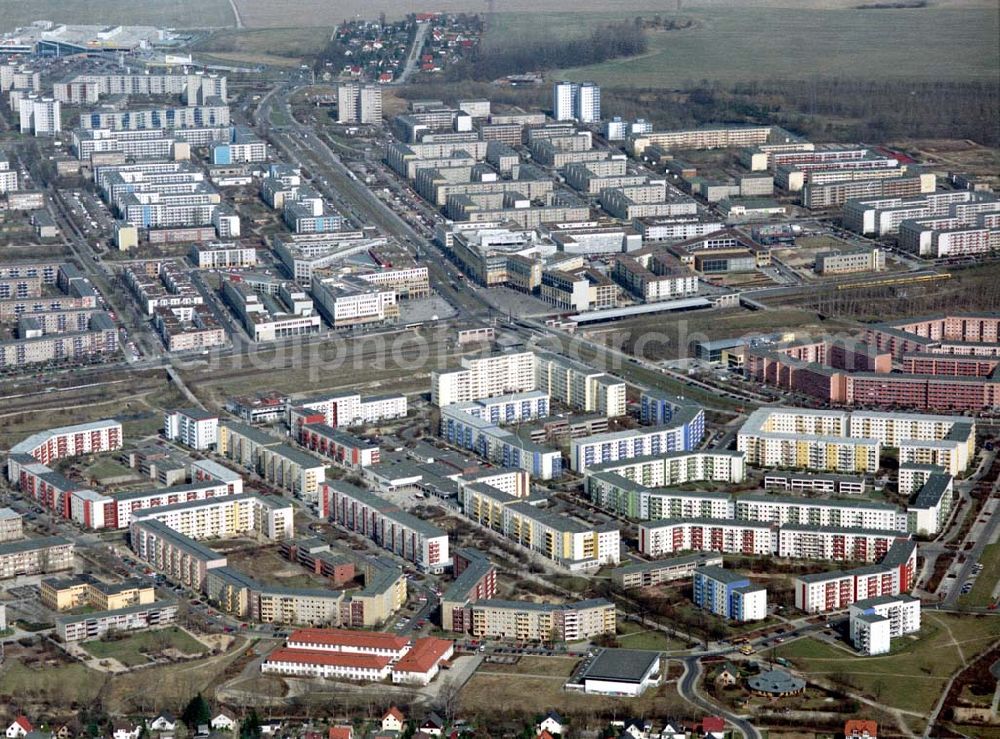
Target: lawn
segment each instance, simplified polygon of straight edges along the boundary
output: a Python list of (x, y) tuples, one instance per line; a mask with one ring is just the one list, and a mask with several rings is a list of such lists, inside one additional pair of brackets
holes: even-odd
[[(648, 52), (637, 57), (561, 71), (554, 76), (593, 81), (609, 87), (675, 88), (705, 79), (726, 82), (768, 78), (851, 77), (922, 80), (993, 80), (998, 62), (998, 15), (995, 7), (934, 7), (903, 11), (863, 11), (851, 9), (733, 7), (727, 6), (685, 6), (679, 17), (694, 20), (694, 27), (685, 30), (650, 32)], [(488, 34), (487, 43), (499, 44), (526, 37), (580, 35), (591, 26), (635, 17), (634, 10), (611, 13), (500, 14)], [(968, 54), (954, 55), (955, 47), (967, 49)], [(913, 45), (914, 38), (922, 39), (918, 48)]]
[(972, 590), (967, 594), (960, 596), (958, 600), (960, 605), (987, 607), (992, 601), (992, 594), (1000, 577), (1000, 541), (985, 547), (982, 555), (979, 560), (984, 566), (980, 574), (976, 577)]
[(100, 480), (104, 478), (111, 478), (124, 476), (132, 474), (132, 470), (111, 459), (100, 459), (84, 471), (88, 478), (94, 478)]
[(114, 24), (153, 25), (165, 27), (202, 28), (234, 25), (234, 18), (228, 0), (174, 0), (170, 2), (137, 2), (131, 0), (18, 0), (0, 0), (0, 30), (7, 31), (40, 19), (47, 19), (57, 22), (76, 24)]
[(882, 703), (905, 710), (920, 712), (934, 704), (952, 674), (980, 653), (1000, 637), (1000, 619), (986, 616), (978, 617), (924, 611), (923, 626), (918, 639), (904, 637), (895, 641), (893, 653), (884, 656), (864, 657), (813, 639), (800, 639), (774, 650), (776, 656), (791, 660), (805, 676), (816, 675), (836, 682), (845, 683)]
[(660, 631), (646, 628), (633, 622), (619, 622), (617, 639), (622, 648), (663, 651), (682, 649), (686, 647), (685, 643), (672, 638)]
[(106, 641), (102, 640), (87, 642), (81, 646), (98, 659), (115, 659), (127, 666), (134, 666), (148, 663), (147, 653), (161, 652), (167, 649), (175, 649), (187, 655), (198, 655), (208, 650), (204, 645), (179, 628), (173, 627), (167, 629), (153, 630), (133, 634), (119, 640)]

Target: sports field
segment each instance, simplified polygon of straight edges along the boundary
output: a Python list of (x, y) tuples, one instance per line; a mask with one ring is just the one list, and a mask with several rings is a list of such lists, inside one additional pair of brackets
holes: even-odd
[[(688, 7), (686, 3), (680, 16), (694, 20), (693, 28), (677, 31), (649, 31), (649, 52), (638, 57), (614, 60), (593, 66), (565, 70), (557, 74), (573, 79), (588, 79), (610, 87), (675, 88), (703, 80), (726, 82), (774, 78), (789, 79), (833, 77), (922, 80), (995, 80), (1000, 66), (1000, 15), (995, 7), (933, 7), (902, 11), (863, 11), (851, 9), (821, 9)], [(498, 15), (488, 36), (488, 44), (501, 44), (539, 34), (563, 36), (585, 33), (588, 27), (635, 16), (621, 11), (613, 13), (575, 14), (555, 13)], [(968, 53), (954, 54), (955, 48), (962, 48)]]
[(0, 32), (5, 32), (40, 19), (76, 24), (112, 24), (153, 25), (162, 27), (189, 28), (227, 27), (235, 25), (234, 17), (228, 0), (0, 0)]

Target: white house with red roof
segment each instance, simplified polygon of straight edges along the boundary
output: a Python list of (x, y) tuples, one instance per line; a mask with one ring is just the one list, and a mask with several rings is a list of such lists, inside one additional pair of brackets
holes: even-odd
[(24, 715), (18, 715), (15, 719), (8, 727), (6, 731), (6, 736), (10, 739), (19, 739), (35, 729), (32, 724)]
[(391, 706), (382, 717), (381, 726), (381, 731), (403, 731), (405, 720), (405, 716), (396, 706)]

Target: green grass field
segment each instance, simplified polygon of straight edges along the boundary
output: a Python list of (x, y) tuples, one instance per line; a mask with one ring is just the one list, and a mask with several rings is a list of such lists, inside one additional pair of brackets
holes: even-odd
[(166, 649), (175, 649), (187, 655), (197, 655), (207, 651), (206, 647), (182, 630), (176, 627), (171, 628), (136, 633), (119, 640), (109, 641), (95, 641), (84, 643), (83, 648), (95, 657), (102, 659), (115, 659), (127, 666), (134, 666), (148, 663), (147, 652), (160, 652)]
[[(996, 40), (1000, 31), (1000, 16), (995, 8), (929, 8), (901, 11), (863, 11), (847, 9), (826, 9), (685, 7), (680, 15), (695, 20), (693, 29), (649, 33), (649, 52), (636, 58), (614, 60), (590, 67), (563, 70), (556, 75), (578, 80), (589, 79), (609, 87), (672, 88), (703, 80), (727, 82), (773, 78), (850, 77), (926, 80), (994, 80), (1000, 59)], [(502, 44), (507, 39), (544, 36), (565, 36), (585, 33), (588, 27), (636, 16), (635, 10), (612, 13), (573, 13), (499, 14), (489, 34), (488, 43)]]
[(988, 616), (978, 617), (928, 612), (924, 612), (919, 639), (905, 637), (895, 640), (892, 654), (873, 657), (863, 657), (813, 639), (796, 640), (775, 650), (775, 655), (791, 660), (807, 678), (811, 675), (847, 684), (881, 703), (908, 711), (925, 711), (938, 699), (950, 676), (1000, 637), (1000, 619)]
[(671, 638), (662, 632), (646, 628), (631, 622), (619, 622), (618, 627), (618, 640), (621, 648), (666, 651), (682, 649), (686, 646), (683, 642)]
[(198, 51), (207, 53), (216, 58), (249, 64), (253, 63), (283, 65), (297, 65), (309, 57), (323, 51), (334, 29), (324, 26), (301, 28), (237, 29), (220, 30), (209, 35), (195, 44), (193, 48)]
[(154, 25), (164, 27), (191, 28), (205, 28), (225, 26), (232, 26), (236, 23), (228, 0), (173, 0), (169, 2), (160, 1), (108, 0), (0, 0), (0, 31), (8, 31), (39, 19), (46, 19), (58, 22), (77, 24), (111, 24)]
[(992, 603), (992, 594), (1000, 577), (1000, 541), (986, 547), (979, 561), (985, 566), (975, 580), (972, 590), (967, 594), (960, 596), (958, 601), (960, 605), (985, 607)]

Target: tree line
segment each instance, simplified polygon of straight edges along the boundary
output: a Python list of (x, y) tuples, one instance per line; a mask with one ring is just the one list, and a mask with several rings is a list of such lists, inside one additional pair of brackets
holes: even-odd
[(617, 22), (596, 28), (587, 36), (563, 39), (542, 38), (522, 39), (500, 46), (486, 46), (479, 49), (466, 60), (453, 66), (449, 73), (449, 80), (491, 80), (514, 74), (591, 65), (617, 58), (643, 54), (647, 49), (647, 40), (640, 23), (630, 22)]

